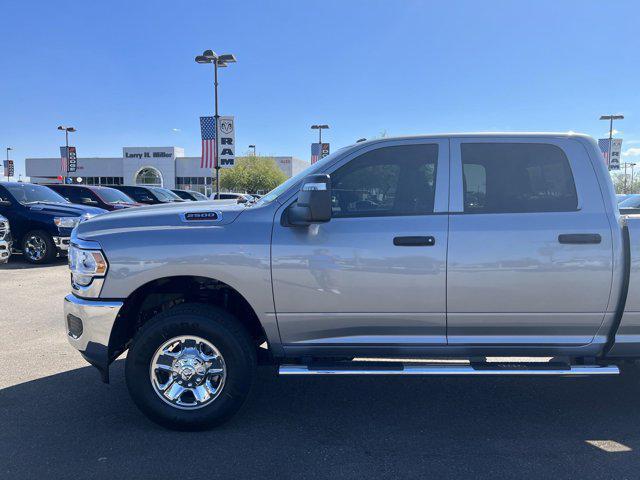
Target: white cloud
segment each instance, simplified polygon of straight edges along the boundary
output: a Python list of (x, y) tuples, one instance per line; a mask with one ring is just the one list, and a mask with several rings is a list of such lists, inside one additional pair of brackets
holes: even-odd
[(175, 132), (179, 132), (182, 130), (179, 128), (172, 128), (172, 131)]
[(635, 157), (640, 156), (640, 147), (631, 147), (633, 148), (629, 148), (622, 153), (623, 158), (624, 157)]
[[(617, 135), (618, 134), (623, 134), (623, 132), (618, 130), (614, 128), (612, 131), (613, 136)], [(609, 132), (607, 129), (606, 133), (602, 134), (604, 136), (601, 138), (608, 138), (609, 136)]]

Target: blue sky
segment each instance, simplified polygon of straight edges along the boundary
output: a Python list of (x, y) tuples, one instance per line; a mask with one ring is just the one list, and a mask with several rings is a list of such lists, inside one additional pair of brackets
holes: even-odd
[(603, 137), (608, 127), (598, 119), (599, 114), (623, 112), (627, 118), (618, 124), (628, 158), (640, 159), (640, 34), (637, 23), (640, 13), (639, 1), (426, 1), (324, 0), (320, 2), (293, 1), (69, 1), (6, 2), (3, 6), (0, 42), (0, 148), (13, 147), (18, 171), (24, 173), (24, 157), (57, 156), (64, 137), (55, 127), (66, 123), (79, 129), (72, 139), (81, 156), (120, 156), (122, 146), (183, 146), (187, 155), (199, 155), (199, 115), (212, 113), (212, 72), (209, 66), (195, 64), (192, 58), (206, 48), (236, 54), (238, 63), (220, 72), (220, 114), (236, 115), (238, 155), (254, 142), (260, 154), (294, 155), (309, 160), (309, 144), (317, 138), (308, 126), (319, 121), (332, 126), (325, 136), (334, 149), (363, 137), (456, 131), (577, 131)]

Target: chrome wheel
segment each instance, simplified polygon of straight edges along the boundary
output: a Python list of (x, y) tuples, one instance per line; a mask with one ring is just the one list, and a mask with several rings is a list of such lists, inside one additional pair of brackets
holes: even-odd
[(226, 376), (226, 367), (222, 356), (217, 348), (209, 341), (197, 336), (179, 336), (171, 339), (160, 346), (153, 356), (150, 367), (150, 379), (155, 392), (166, 403), (177, 408), (187, 410), (202, 408), (215, 400), (223, 389)]
[(27, 257), (33, 261), (41, 261), (46, 255), (47, 251), (47, 247), (46, 243), (43, 238), (38, 235), (32, 234), (27, 237), (24, 244), (24, 253)]

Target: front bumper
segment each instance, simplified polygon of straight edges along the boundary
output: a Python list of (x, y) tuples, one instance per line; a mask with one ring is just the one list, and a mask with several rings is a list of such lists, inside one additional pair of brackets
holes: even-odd
[(114, 324), (124, 302), (111, 301), (85, 300), (70, 294), (64, 298), (64, 317), (65, 329), (69, 343), (80, 352), (85, 359), (99, 370), (104, 381), (108, 383), (109, 351), (109, 341)]
[(55, 245), (58, 250), (64, 251), (68, 251), (70, 243), (70, 237), (68, 237), (54, 236), (53, 238), (52, 236)]

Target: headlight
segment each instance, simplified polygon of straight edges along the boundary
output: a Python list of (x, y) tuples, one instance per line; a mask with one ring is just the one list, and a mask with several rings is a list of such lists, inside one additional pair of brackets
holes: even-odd
[(59, 227), (60, 228), (73, 228), (79, 223), (80, 219), (80, 217), (55, 217), (54, 220), (55, 225)]
[(71, 271), (73, 282), (81, 286), (85, 286), (89, 285), (94, 277), (103, 277), (107, 270), (107, 262), (102, 252), (98, 250), (82, 250), (71, 244), (68, 253), (69, 267)]

